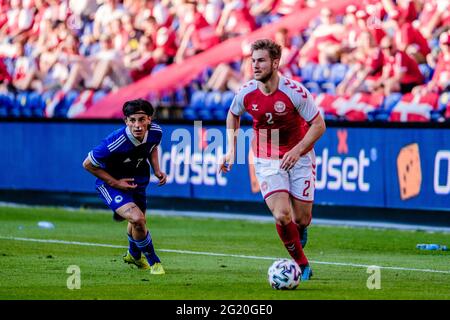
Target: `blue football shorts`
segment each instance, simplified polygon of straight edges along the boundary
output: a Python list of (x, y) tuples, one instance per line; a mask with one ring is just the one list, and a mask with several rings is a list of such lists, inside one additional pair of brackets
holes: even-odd
[(96, 187), (97, 192), (98, 192), (100, 197), (105, 203), (114, 213), (113, 218), (117, 221), (121, 221), (126, 220), (115, 212), (116, 210), (126, 204), (132, 202), (136, 204), (145, 215), (146, 209), (146, 197), (145, 190), (140, 189), (140, 190), (125, 191), (114, 188), (106, 184), (103, 184)]

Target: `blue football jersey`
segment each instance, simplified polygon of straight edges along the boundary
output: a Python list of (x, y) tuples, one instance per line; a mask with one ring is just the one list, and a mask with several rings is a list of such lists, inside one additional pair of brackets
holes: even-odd
[[(146, 188), (150, 179), (150, 164), (149, 160), (151, 151), (160, 144), (162, 136), (162, 131), (159, 125), (155, 123), (151, 123), (147, 132), (142, 142), (141, 142), (134, 137), (128, 127), (121, 128), (113, 132), (108, 136), (97, 146), (93, 150), (89, 152), (88, 156), (92, 164), (103, 169), (116, 179), (129, 178), (134, 178), (134, 182), (138, 185), (138, 188)], [(104, 181), (97, 179), (96, 184), (98, 186), (104, 184)]]

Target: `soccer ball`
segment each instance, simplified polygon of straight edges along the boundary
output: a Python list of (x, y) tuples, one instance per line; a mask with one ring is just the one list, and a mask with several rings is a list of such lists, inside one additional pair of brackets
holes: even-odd
[(281, 259), (276, 261), (272, 264), (268, 270), (268, 280), (272, 288), (279, 290), (284, 290), (295, 289), (299, 285), (301, 278), (301, 270), (299, 266), (292, 260), (286, 259)]

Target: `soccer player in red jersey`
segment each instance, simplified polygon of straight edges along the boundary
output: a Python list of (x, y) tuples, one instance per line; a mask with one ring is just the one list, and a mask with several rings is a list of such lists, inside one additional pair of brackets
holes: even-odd
[(253, 120), (254, 138), (252, 144), (256, 174), (264, 200), (275, 218), (277, 231), (288, 252), (302, 270), (302, 280), (308, 280), (313, 273), (302, 248), (306, 245), (306, 228), (311, 223), (315, 184), (315, 156), (313, 148), (315, 142), (321, 137), (325, 130), (325, 123), (308, 90), (299, 83), (280, 75), (278, 71), (281, 54), (281, 47), (271, 40), (263, 39), (252, 43), (252, 64), (254, 79), (243, 85), (236, 95), (229, 110), (226, 122), (227, 128), (227, 152), (220, 164), (220, 171), (229, 172), (236, 159), (237, 132), (240, 126), (240, 116), (245, 112), (251, 113)]

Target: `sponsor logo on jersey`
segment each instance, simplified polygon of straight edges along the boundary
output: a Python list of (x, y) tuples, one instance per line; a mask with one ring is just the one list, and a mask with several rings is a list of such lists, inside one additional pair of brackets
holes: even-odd
[(256, 104), (252, 104), (252, 111), (258, 111), (258, 105)]
[(276, 112), (281, 113), (285, 111), (286, 107), (286, 106), (283, 101), (278, 101), (274, 104), (274, 108)]
[(132, 161), (130, 160), (132, 159), (128, 158), (124, 160), (123, 163), (127, 163)]
[(123, 198), (122, 196), (118, 195), (114, 198), (114, 200), (117, 204), (118, 203), (122, 202)]

